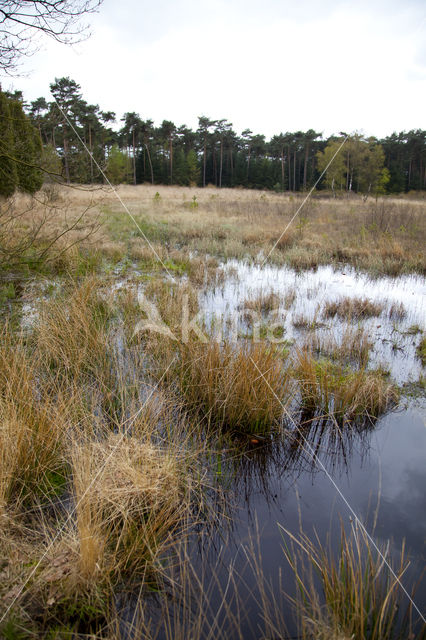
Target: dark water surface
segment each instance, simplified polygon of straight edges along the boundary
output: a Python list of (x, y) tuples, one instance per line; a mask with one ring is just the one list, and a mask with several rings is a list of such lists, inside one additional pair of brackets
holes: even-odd
[[(344, 430), (340, 438), (332, 424), (314, 424), (304, 434), (315, 452), (315, 456), (289, 434), (283, 436), (280, 443), (270, 443), (246, 449), (243, 455), (228, 461), (222, 455), (217, 475), (228, 504), (219, 526), (208, 533), (205, 544), (194, 542), (188, 553), (196, 575), (204, 577), (204, 585), (211, 589), (205, 616), (211, 620), (217, 615), (226, 627), (223, 599), (239, 620), (224, 633), (224, 637), (250, 639), (265, 638), (260, 597), (252, 567), (253, 557), (249, 549), (254, 545), (264, 576), (278, 593), (281, 585), (288, 594), (294, 594), (294, 576), (285, 559), (281, 546), (288, 539), (282, 527), (297, 536), (301, 529), (312, 538), (317, 535), (323, 545), (329, 540), (332, 548), (338, 551), (342, 524), (348, 532), (355, 521), (340, 492), (381, 549), (389, 544), (389, 556), (398, 564), (398, 555), (404, 540), (410, 565), (401, 582), (409, 592), (420, 578), (425, 565), (426, 516), (426, 400), (402, 398), (398, 408), (363, 429)], [(299, 274), (288, 268), (256, 267), (235, 263), (233, 274), (221, 285), (203, 295), (201, 301), (207, 316), (223, 321), (237, 310), (243, 300), (264, 293), (275, 292), (280, 296), (290, 289), (295, 291), (294, 303), (283, 314), (286, 338), (300, 343), (304, 334), (293, 327), (292, 320), (296, 314), (318, 315), (324, 303), (342, 296), (359, 296), (384, 303), (381, 315), (362, 322), (374, 343), (369, 366), (385, 366), (391, 372), (391, 379), (401, 385), (416, 381), (422, 373), (422, 366), (416, 355), (417, 338), (408, 330), (415, 324), (424, 330), (426, 318), (426, 286), (424, 278), (413, 276), (373, 279), (349, 269), (337, 271), (329, 267)], [(283, 601), (282, 608), (290, 636), (297, 632), (290, 606)], [(415, 594), (416, 605), (424, 613), (426, 609), (426, 586), (424, 580)], [(319, 331), (339, 333), (343, 324), (338, 318), (333, 318)], [(388, 315), (391, 305), (404, 304), (405, 316), (396, 320)]]
[[(327, 473), (306, 453), (292, 461), (286, 452), (271, 454), (266, 460), (259, 449), (247, 455), (229, 485), (229, 497), (232, 503), (231, 520), (210, 538), (206, 549), (195, 545), (191, 555), (195, 571), (209, 575), (208, 565), (221, 588), (226, 589), (229, 573), (233, 572), (235, 583), (228, 586), (227, 597), (231, 603), (234, 587), (238, 592), (238, 599), (245, 604), (240, 636), (249, 639), (262, 638), (262, 610), (253, 573), (248, 566), (247, 551), (253, 543), (261, 559), (263, 573), (278, 593), (281, 568), (281, 584), (289, 594), (294, 593), (294, 577), (287, 564), (282, 550), (283, 540), (288, 539), (279, 525), (297, 535), (301, 527), (312, 539), (316, 533), (323, 544), (328, 539), (334, 548), (338, 549), (341, 523), (349, 530), (353, 516), (329, 479), (328, 473), (381, 549), (390, 541), (391, 555), (397, 565), (398, 551), (405, 538), (410, 566), (401, 581), (408, 591), (420, 577), (425, 564), (426, 514), (426, 463), (426, 429), (423, 416), (424, 406), (412, 402), (407, 409), (391, 413), (378, 421), (375, 428), (339, 443), (335, 451), (326, 450), (319, 454)], [(415, 598), (416, 604), (423, 613), (426, 605), (426, 591), (424, 583), (418, 588)], [(219, 609), (222, 598), (218, 585), (211, 599), (212, 613)], [(289, 633), (296, 632), (290, 609), (287, 612)], [(230, 630), (229, 637), (239, 637)]]

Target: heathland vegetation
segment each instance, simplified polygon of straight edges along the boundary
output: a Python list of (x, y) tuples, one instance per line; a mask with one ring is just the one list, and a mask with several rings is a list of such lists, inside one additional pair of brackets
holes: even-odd
[[(225, 325), (220, 341), (215, 336), (215, 321), (203, 316), (203, 294), (220, 289), (233, 274), (227, 263), (260, 265), (302, 202), (304, 196), (262, 191), (122, 185), (118, 190), (133, 221), (108, 187), (94, 190), (46, 184), (36, 196), (17, 194), (1, 203), (12, 232), (2, 234), (2, 259), (0, 359), (0, 465), (1, 631), (5, 638), (24, 637), (65, 638), (85, 634), (101, 638), (155, 638), (159, 628), (166, 638), (241, 637), (238, 615), (243, 603), (230, 604), (223, 595), (220, 624), (200, 574), (196, 573), (186, 552), (204, 531), (222, 530), (233, 509), (226, 488), (238, 477), (252, 447), (267, 454), (278, 441), (293, 465), (304, 455), (312, 437), (342, 451), (345, 440), (370, 433), (379, 417), (398, 403), (401, 391), (372, 353), (377, 342), (363, 323), (392, 323), (402, 337), (407, 312), (403, 305), (362, 295), (324, 300), (313, 313), (296, 314), (299, 290), (267, 290), (245, 295), (238, 305), (241, 316), (236, 343)], [(287, 562), (301, 588), (301, 597), (294, 596), (288, 580), (283, 591), (272, 590), (254, 551), (247, 550), (262, 610), (264, 637), (286, 637), (287, 614), (280, 598), (292, 602), (299, 630), (303, 638), (402, 638), (411, 632), (414, 617), (408, 612), (406, 623), (394, 612), (407, 604), (394, 576), (378, 559), (361, 529), (342, 531), (341, 550), (334, 555), (319, 542), (293, 532), (280, 562)], [(424, 272), (425, 217), (422, 200), (383, 197), (367, 200), (355, 195), (350, 199), (311, 199), (269, 255), (273, 264), (299, 270), (328, 264), (357, 266), (374, 275)], [(300, 325), (297, 344), (287, 338), (284, 327), (270, 338), (268, 315), (279, 307)], [(424, 359), (424, 337), (420, 326), (408, 336), (416, 360)], [(161, 605), (160, 619), (150, 616), (149, 605), (151, 593)], [(147, 331), (141, 323), (161, 318), (163, 331)], [(189, 321), (198, 316), (198, 328), (182, 329), (186, 311)], [(395, 568), (398, 577), (405, 573), (404, 549)], [(340, 323), (341, 332), (323, 331), (325, 323)], [(256, 328), (249, 323), (254, 316), (260, 321)], [(311, 575), (318, 570), (319, 584)]]

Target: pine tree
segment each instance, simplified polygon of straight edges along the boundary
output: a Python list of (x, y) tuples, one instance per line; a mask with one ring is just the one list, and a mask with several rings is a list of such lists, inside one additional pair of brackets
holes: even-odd
[(128, 156), (121, 151), (119, 149), (117, 145), (113, 145), (109, 153), (109, 158), (108, 156), (106, 175), (112, 184), (119, 184), (125, 182), (129, 169), (129, 164), (130, 164)]
[(12, 195), (17, 187), (18, 183), (16, 164), (13, 159), (14, 147), (13, 127), (11, 125), (11, 118), (9, 102), (10, 102), (3, 92), (0, 91), (0, 195), (4, 197), (8, 197)]
[(199, 182), (201, 173), (196, 152), (192, 148), (188, 153), (186, 157), (187, 173), (187, 177), (189, 186), (196, 186)]
[(17, 180), (17, 187), (22, 191), (28, 193), (34, 193), (40, 189), (43, 183), (43, 176), (40, 170), (41, 148), (41, 144), (38, 131), (33, 127), (29, 119), (25, 114), (22, 107), (22, 103), (16, 100), (12, 100), (9, 105), (12, 123), (14, 141), (13, 150), (13, 156), (16, 164)]

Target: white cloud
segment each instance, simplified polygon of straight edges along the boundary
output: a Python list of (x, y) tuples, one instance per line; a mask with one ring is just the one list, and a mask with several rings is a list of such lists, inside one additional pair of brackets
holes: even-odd
[(397, 130), (424, 127), (425, 80), (426, 70), (421, 5), (414, 2), (400, 8), (392, 3), (330, 2), (325, 5), (314, 2), (299, 2), (296, 9), (288, 3), (276, 0), (264, 0), (261, 5), (253, 0), (233, 0), (229, 2), (184, 0), (177, 2), (163, 0), (155, 5), (128, 0), (119, 4), (106, 1), (94, 22), (92, 38), (71, 50), (53, 43), (31, 60), (34, 71), (28, 79), (16, 79), (15, 86), (23, 89), (28, 100), (47, 94), (49, 84), (57, 76), (69, 75), (81, 84), (85, 99), (117, 112), (136, 111), (159, 124), (163, 118), (196, 127), (198, 115), (204, 114), (214, 118), (228, 118), (239, 131), (246, 127), (269, 136), (282, 130), (313, 129), (327, 133), (363, 129), (366, 133), (382, 136)]

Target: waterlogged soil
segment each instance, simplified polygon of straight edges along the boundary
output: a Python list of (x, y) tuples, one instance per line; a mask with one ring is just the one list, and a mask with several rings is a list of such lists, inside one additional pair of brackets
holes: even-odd
[[(414, 399), (403, 393), (398, 406), (365, 428), (337, 433), (331, 424), (314, 424), (305, 434), (311, 448), (296, 443), (291, 432), (278, 441), (247, 442), (241, 456), (220, 454), (216, 467), (216, 484), (223, 489), (227, 506), (216, 531), (209, 531), (206, 543), (194, 542), (189, 556), (198, 576), (203, 576), (203, 588), (210, 591), (210, 609), (206, 609), (205, 618), (228, 627), (223, 605), (223, 593), (233, 615), (239, 616), (239, 632), (229, 626), (228, 638), (260, 639), (265, 637), (261, 599), (252, 567), (253, 555), (247, 550), (253, 545), (261, 560), (262, 574), (276, 593), (295, 594), (294, 576), (284, 558), (282, 546), (290, 541), (285, 529), (297, 536), (300, 530), (337, 550), (339, 546), (341, 526), (349, 531), (358, 516), (381, 549), (388, 545), (390, 556), (397, 564), (400, 547), (405, 542), (410, 564), (402, 579), (408, 592), (420, 578), (425, 564), (426, 514), (426, 402), (422, 397)], [(222, 284), (203, 293), (200, 301), (209, 326), (225, 335), (230, 332), (231, 319), (241, 311), (243, 301), (274, 292), (282, 302), (287, 292), (293, 292), (285, 305), (280, 303), (284, 340), (302, 346), (309, 330), (293, 326), (294, 318), (302, 315), (316, 322), (316, 334), (341, 336), (348, 320), (322, 317), (324, 303), (346, 297), (359, 297), (382, 303), (383, 309), (378, 316), (354, 320), (354, 326), (364, 327), (373, 345), (368, 366), (372, 368), (380, 366), (389, 372), (391, 380), (401, 386), (416, 383), (425, 371), (415, 352), (426, 322), (426, 283), (424, 278), (413, 276), (373, 279), (349, 269), (339, 271), (323, 266), (316, 271), (299, 273), (287, 268), (259, 267), (228, 262), (229, 275)], [(289, 604), (284, 601), (279, 605), (284, 614), (290, 636), (295, 637), (297, 630)], [(426, 584), (417, 587), (415, 598), (416, 606), (424, 613), (426, 605)], [(403, 317), (390, 317), (391, 307), (403, 303)], [(242, 315), (236, 322), (246, 336), (250, 328)]]
[[(218, 491), (224, 498), (219, 507), (218, 526), (213, 525), (192, 538), (188, 552), (193, 568), (209, 595), (209, 606), (205, 609), (206, 629), (214, 620), (227, 629), (226, 609), (239, 616), (238, 632), (230, 625), (225, 638), (264, 639), (263, 610), (255, 576), (251, 568), (252, 554), (246, 550), (253, 544), (261, 561), (262, 572), (277, 594), (281, 586), (288, 595), (294, 594), (294, 576), (285, 560), (282, 548), (288, 539), (285, 529), (297, 536), (300, 529), (338, 550), (341, 524), (348, 530), (354, 522), (354, 511), (380, 546), (388, 545), (396, 562), (404, 539), (411, 564), (402, 579), (408, 592), (420, 577), (425, 564), (426, 514), (426, 400), (422, 397), (424, 386), (417, 383), (425, 372), (416, 350), (426, 326), (426, 281), (417, 275), (372, 279), (349, 268), (342, 270), (322, 266), (315, 271), (298, 273), (288, 268), (260, 267), (229, 261), (224, 267), (227, 274), (220, 285), (200, 292), (200, 303), (207, 325), (228, 338), (234, 321), (241, 335), (249, 335), (251, 327), (243, 313), (244, 301), (272, 293), (277, 294), (283, 344), (303, 346), (314, 326), (317, 336), (341, 338), (349, 320), (323, 316), (324, 304), (344, 298), (365, 298), (383, 305), (382, 311), (375, 317), (352, 319), (352, 326), (364, 328), (373, 344), (369, 357), (369, 368), (381, 367), (389, 373), (389, 378), (404, 389), (399, 405), (367, 427), (338, 433), (328, 424), (313, 423), (305, 435), (312, 449), (297, 443), (290, 430), (277, 440), (246, 441), (217, 451), (207, 463)], [(290, 606), (283, 601), (282, 606), (290, 637), (297, 633)], [(415, 603), (422, 612), (426, 607), (426, 586), (423, 582), (416, 591)], [(147, 599), (147, 613), (158, 623), (160, 613), (155, 611), (158, 598)], [(22, 320), (24, 326), (34, 321), (34, 306), (28, 301)], [(134, 618), (130, 602), (122, 608), (123, 617)], [(420, 392), (415, 399), (405, 390), (414, 387)], [(308, 326), (294, 326), (301, 317), (307, 319)], [(402, 302), (403, 314), (390, 313)], [(263, 313), (261, 321), (268, 325), (268, 313)], [(171, 636), (160, 631), (158, 638)], [(128, 285), (122, 280), (115, 288)], [(228, 607), (223, 607), (224, 593)]]

